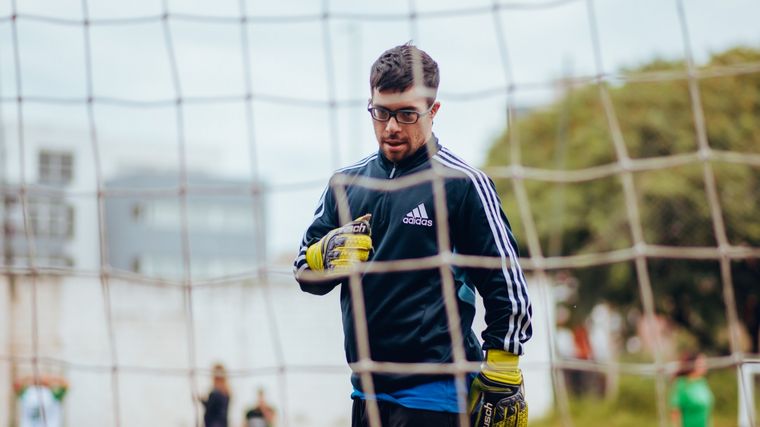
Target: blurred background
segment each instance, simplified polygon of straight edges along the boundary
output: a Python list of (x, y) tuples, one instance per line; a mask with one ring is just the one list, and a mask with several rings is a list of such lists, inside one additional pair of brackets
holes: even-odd
[(62, 400), (62, 426), (199, 426), (215, 363), (224, 364), (230, 385), (230, 423), (240, 425), (261, 388), (278, 414), (278, 426), (348, 426), (351, 388), (345, 363), (337, 291), (320, 298), (300, 292), (289, 267), (331, 172), (377, 150), (367, 106), (369, 66), (384, 50), (411, 40), (441, 66), (440, 109), (433, 129), (443, 145), (488, 173), (496, 184), (520, 246), (534, 307), (534, 336), (522, 359), (533, 426), (621, 426), (668, 425), (670, 392), (684, 353), (706, 354), (715, 426), (758, 425), (760, 346), (760, 4), (755, 1), (662, 0), (448, 1), (399, 0), (376, 3), (344, 1), (197, 1), (28, 0), (0, 2), (0, 254), (0, 425), (17, 426), (21, 398), (12, 385), (45, 375), (66, 379), (68, 390)]

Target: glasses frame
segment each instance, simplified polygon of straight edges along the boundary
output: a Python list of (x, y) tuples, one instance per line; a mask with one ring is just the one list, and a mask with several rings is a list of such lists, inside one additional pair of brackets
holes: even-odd
[[(382, 107), (376, 107), (372, 105), (370, 100), (370, 102), (368, 105), (367, 110), (370, 114), (373, 120), (380, 122), (388, 122), (391, 118), (395, 118), (397, 123), (402, 124), (414, 124), (418, 122), (419, 118), (426, 115), (430, 113), (435, 105), (434, 101), (429, 108), (425, 112), (420, 112), (412, 109), (408, 109), (390, 110), (386, 108)], [(415, 120), (411, 122), (399, 120), (397, 116), (400, 113), (414, 113), (416, 116)], [(374, 110), (385, 111), (389, 114), (388, 118), (384, 120), (376, 118), (375, 115)]]

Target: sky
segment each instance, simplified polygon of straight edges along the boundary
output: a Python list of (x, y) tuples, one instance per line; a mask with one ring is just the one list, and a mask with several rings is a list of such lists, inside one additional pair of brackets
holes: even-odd
[[(332, 171), (374, 152), (377, 146), (365, 107), (369, 92), (367, 83), (370, 64), (386, 49), (411, 40), (437, 60), (442, 73), (439, 96), (442, 106), (433, 128), (442, 143), (476, 166), (482, 165), (492, 141), (504, 130), (508, 99), (517, 107), (541, 108), (561, 93), (555, 82), (564, 76), (587, 76), (639, 65), (655, 58), (683, 58), (686, 44), (676, 0), (504, 1), (496, 14), (490, 1), (411, 0), (378, 2), (334, 1), (124, 1), (31, 0), (16, 2), (0, 1), (0, 108), (9, 147), (15, 146), (20, 112), (24, 128), (42, 126), (83, 135), (82, 144), (89, 144), (86, 99), (91, 87), (100, 161), (108, 178), (137, 169), (178, 170), (180, 162), (179, 138), (183, 137), (188, 168), (214, 175), (266, 182), (272, 192), (268, 195), (269, 249), (273, 259), (294, 253), (319, 197)], [(698, 63), (705, 62), (709, 54), (739, 44), (760, 47), (760, 2), (745, 0), (725, 1), (683, 0), (689, 45)], [(249, 84), (253, 98), (249, 115), (244, 98)], [(182, 97), (182, 121), (178, 121), (176, 98)], [(598, 33), (600, 57), (595, 56), (593, 33)], [(6, 161), (10, 164), (20, 161), (10, 148)], [(88, 28), (81, 24), (85, 15), (92, 21)], [(16, 100), (19, 95), (25, 100), (20, 110)], [(508, 97), (507, 86), (514, 87), (513, 98)], [(9, 16), (17, 13), (16, 26)], [(332, 99), (338, 108), (328, 108)], [(168, 11), (169, 20), (159, 18)]]

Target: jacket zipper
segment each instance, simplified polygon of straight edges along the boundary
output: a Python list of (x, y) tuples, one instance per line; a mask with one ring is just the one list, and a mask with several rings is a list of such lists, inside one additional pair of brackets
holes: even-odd
[[(389, 222), (386, 212), (387, 208), (387, 204), (388, 192), (383, 191), (379, 205), (379, 215), (377, 215), (379, 222), (378, 226), (382, 229), (386, 226), (385, 222)], [(396, 171), (396, 166), (395, 162), (392, 169), (390, 172), (388, 179), (393, 179), (395, 175)]]

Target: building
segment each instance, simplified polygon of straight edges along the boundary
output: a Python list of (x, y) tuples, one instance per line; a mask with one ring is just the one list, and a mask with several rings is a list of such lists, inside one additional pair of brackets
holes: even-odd
[[(192, 383), (185, 372), (209, 366), (212, 361), (223, 360), (231, 367), (274, 365), (278, 363), (272, 351), (264, 352), (273, 338), (268, 334), (249, 330), (251, 323), (266, 329), (269, 316), (259, 283), (251, 279), (259, 263), (266, 260), (266, 241), (256, 233), (265, 231), (262, 205), (249, 182), (190, 173), (186, 212), (182, 208), (185, 198), (179, 196), (179, 172), (138, 172), (115, 174), (113, 164), (101, 164), (101, 174), (116, 176), (100, 182), (88, 133), (31, 125), (24, 128), (23, 138), (15, 128), (6, 128), (0, 158), (0, 252), (3, 272), (0, 276), (0, 415), (0, 423), (14, 423), (16, 408), (11, 382), (37, 370), (66, 377), (72, 386), (64, 401), (64, 425), (116, 425), (115, 414), (121, 413), (121, 425), (145, 425), (154, 422), (170, 425), (191, 425), (200, 404), (191, 397)], [(189, 322), (184, 287), (144, 286), (145, 279), (185, 280), (185, 259), (193, 281), (236, 275), (229, 286), (196, 289), (192, 313), (196, 323)], [(120, 162), (118, 170), (126, 171), (146, 154), (125, 143), (119, 149), (137, 151), (129, 156), (110, 156)], [(170, 375), (148, 376), (133, 373), (123, 366), (169, 371)], [(206, 392), (205, 375), (195, 374), (199, 392)], [(252, 395), (260, 377), (246, 381)], [(103, 268), (114, 273), (107, 282), (101, 280)], [(112, 391), (117, 381), (122, 394), (118, 402)], [(105, 367), (121, 370), (115, 377)], [(146, 400), (154, 403), (148, 411)]]
[[(175, 165), (151, 165), (151, 171), (137, 170), (145, 164), (141, 152), (130, 152), (128, 144), (112, 144), (119, 148), (108, 157), (100, 156), (100, 178), (96, 171), (96, 160), (87, 132), (40, 126), (26, 126), (21, 138), (16, 128), (8, 127), (0, 150), (2, 169), (0, 176), (0, 225), (0, 257), (5, 265), (20, 268), (34, 267), (42, 271), (64, 269), (97, 272), (105, 265), (115, 270), (174, 280), (183, 279), (186, 260), (193, 279), (232, 275), (253, 271), (256, 261), (266, 258), (264, 198), (254, 193), (249, 181), (215, 177), (192, 171), (188, 172), (187, 233), (183, 234), (183, 201), (179, 195), (180, 175)], [(98, 193), (104, 196), (102, 228), (99, 223)], [(101, 241), (107, 250), (101, 254)]]
[(250, 183), (213, 177), (197, 173), (188, 175), (188, 194), (185, 200), (179, 193), (179, 177), (177, 173), (149, 173), (123, 175), (108, 181), (106, 185), (108, 195), (105, 202), (106, 234), (109, 264), (115, 270), (127, 271), (148, 277), (175, 280), (184, 279), (186, 266), (192, 280), (205, 279), (250, 273), (256, 269), (258, 260), (266, 259), (265, 222), (263, 199), (252, 194)]
[(76, 269), (93, 270), (99, 267), (99, 253), (97, 243), (97, 227), (90, 226), (97, 223), (97, 205), (95, 171), (86, 133), (42, 126), (27, 126), (21, 138), (17, 129), (8, 127), (3, 141), (3, 172), (0, 176), (3, 204), (1, 221), (3, 225), (0, 248), (5, 265), (21, 268), (33, 267), (44, 271), (52, 269)]

